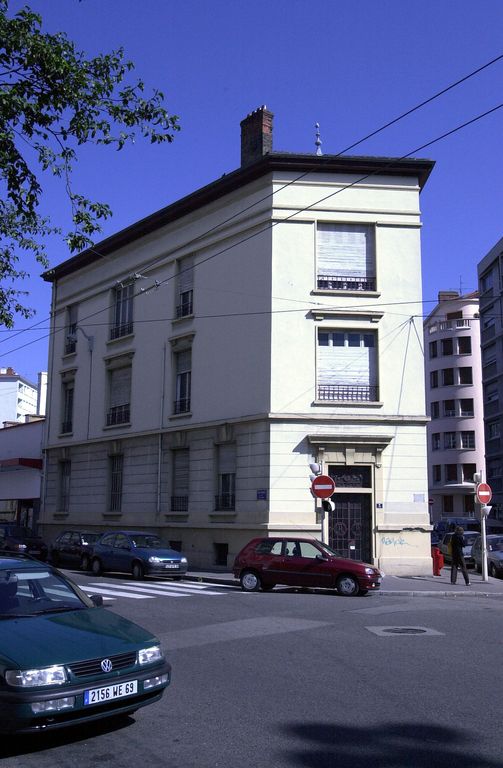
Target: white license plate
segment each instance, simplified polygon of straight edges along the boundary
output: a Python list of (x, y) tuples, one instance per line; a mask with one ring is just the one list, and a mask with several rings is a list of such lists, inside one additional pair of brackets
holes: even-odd
[(175, 569), (179, 568), (179, 565), (177, 564), (165, 564), (164, 567), (168, 569)]
[(110, 700), (126, 697), (137, 693), (138, 684), (137, 681), (130, 681), (99, 688), (91, 689), (84, 692), (84, 705), (90, 705), (103, 703)]

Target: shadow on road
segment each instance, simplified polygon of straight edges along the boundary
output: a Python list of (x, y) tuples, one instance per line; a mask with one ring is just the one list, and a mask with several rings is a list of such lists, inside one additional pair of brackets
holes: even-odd
[(288, 737), (297, 741), (297, 747), (288, 751), (288, 765), (309, 768), (405, 768), (448, 768), (452, 766), (459, 768), (501, 768), (501, 761), (481, 756), (478, 751), (479, 739), (465, 730), (432, 725), (423, 725), (415, 723), (387, 723), (370, 727), (321, 724), (293, 723), (285, 728)]

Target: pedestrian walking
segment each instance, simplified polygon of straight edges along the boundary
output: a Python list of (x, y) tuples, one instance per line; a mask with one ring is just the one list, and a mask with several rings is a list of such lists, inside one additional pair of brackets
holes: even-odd
[(467, 545), (464, 536), (464, 530), (461, 526), (457, 526), (451, 538), (451, 548), (452, 552), (451, 557), (451, 584), (456, 584), (458, 567), (461, 571), (465, 581), (466, 586), (470, 586), (470, 582), (464, 557), (463, 548)]

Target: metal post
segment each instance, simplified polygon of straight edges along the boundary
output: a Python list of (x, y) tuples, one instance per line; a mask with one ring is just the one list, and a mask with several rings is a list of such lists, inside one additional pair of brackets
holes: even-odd
[(486, 516), (484, 506), (480, 502), (479, 506), (480, 510), (481, 532), (481, 548), (482, 570), (482, 580), (486, 583), (488, 580), (487, 549), (486, 530)]

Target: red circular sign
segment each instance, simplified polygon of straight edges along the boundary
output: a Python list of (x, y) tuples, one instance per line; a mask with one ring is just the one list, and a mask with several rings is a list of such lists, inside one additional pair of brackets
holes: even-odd
[(316, 498), (327, 499), (331, 497), (335, 490), (335, 482), (329, 475), (320, 475), (315, 477), (311, 485), (311, 489)]
[(490, 486), (486, 483), (479, 483), (476, 488), (476, 493), (478, 501), (483, 504), (488, 504), (492, 497), (492, 491)]

